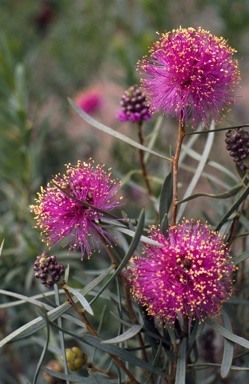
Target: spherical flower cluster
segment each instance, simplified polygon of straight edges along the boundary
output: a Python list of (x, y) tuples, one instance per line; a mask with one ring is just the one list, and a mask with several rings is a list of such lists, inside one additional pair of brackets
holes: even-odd
[(170, 227), (166, 238), (158, 228), (151, 227), (150, 232), (151, 238), (160, 243), (162, 247), (145, 244), (144, 256), (137, 256), (132, 259), (133, 264), (129, 267), (131, 288), (135, 300), (145, 306), (149, 315), (158, 317), (161, 322), (172, 323), (177, 319), (181, 319), (184, 315), (188, 318), (198, 318), (202, 320), (208, 315), (215, 316), (219, 314), (222, 303), (230, 297), (232, 290), (232, 273), (234, 266), (221, 236), (216, 232), (210, 230), (208, 225), (204, 225), (201, 221), (186, 220)]
[(136, 84), (124, 92), (120, 102), (121, 108), (117, 113), (117, 117), (120, 121), (124, 121), (141, 122), (147, 120), (151, 118), (151, 113), (149, 110), (149, 106), (144, 95), (141, 90)]
[(230, 155), (233, 159), (235, 163), (239, 166), (242, 171), (246, 171), (248, 168), (248, 164), (245, 163), (246, 159), (249, 158), (249, 133), (242, 128), (238, 128), (240, 129), (232, 129), (227, 131), (225, 141), (227, 145), (226, 148), (229, 152), (230, 150)]
[[(110, 170), (106, 173), (103, 165), (97, 165), (95, 168), (92, 160), (87, 163), (83, 163), (79, 161), (75, 166), (68, 164), (66, 165), (67, 169), (65, 174), (55, 176), (45, 189), (41, 188), (41, 193), (38, 192), (37, 205), (31, 206), (31, 210), (35, 213), (37, 222), (36, 228), (42, 229), (42, 238), (50, 246), (57, 244), (61, 239), (65, 239), (71, 250), (81, 249), (82, 259), (86, 251), (89, 257), (92, 252), (92, 246), (96, 245), (99, 249), (98, 242), (100, 236), (107, 242), (110, 242), (111, 235), (103, 228), (100, 221), (103, 217), (103, 211), (108, 212), (119, 205), (121, 198), (116, 197), (119, 185), (116, 180), (112, 180)], [(88, 240), (91, 239), (91, 245)]]
[(63, 265), (57, 263), (56, 258), (55, 256), (48, 256), (46, 252), (43, 252), (42, 255), (36, 257), (36, 262), (35, 260), (34, 265), (35, 277), (40, 279), (42, 284), (49, 288), (49, 289), (53, 287), (55, 283), (59, 282), (61, 279), (62, 275), (64, 275), (65, 270)]
[(159, 40), (154, 44), (150, 50), (150, 56), (146, 57), (137, 65), (143, 77), (142, 84), (151, 106), (151, 111), (155, 112), (162, 111), (183, 121), (184, 124), (191, 115), (192, 121), (192, 126), (194, 127), (201, 122), (207, 123), (220, 117), (222, 111), (235, 102), (235, 98), (233, 94), (236, 85), (240, 79), (237, 61), (233, 59), (234, 50), (228, 46), (224, 39), (213, 36), (207, 31), (200, 28), (197, 29), (191, 28), (184, 29), (180, 28), (171, 32), (159, 35)]

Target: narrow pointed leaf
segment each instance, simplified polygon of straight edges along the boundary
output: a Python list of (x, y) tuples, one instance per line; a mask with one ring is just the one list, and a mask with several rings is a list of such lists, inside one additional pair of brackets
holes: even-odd
[(197, 334), (199, 327), (199, 322), (197, 318), (195, 321), (195, 322), (194, 326), (189, 337), (187, 346), (188, 348), (187, 354), (189, 354), (195, 343), (197, 338)]
[[(221, 377), (224, 378), (228, 375), (232, 365), (234, 349), (234, 343), (229, 340), (225, 338), (224, 341), (224, 349), (222, 362), (221, 367)], [(229, 319), (227, 315), (224, 311), (222, 311), (222, 315), (224, 324), (224, 326), (228, 331), (232, 332), (232, 327)]]
[(73, 100), (69, 98), (69, 102), (73, 108), (81, 118), (91, 125), (100, 130), (118, 139), (119, 139), (136, 148), (144, 151), (169, 161), (173, 160), (169, 158), (144, 146), (124, 135), (97, 121), (84, 112), (84, 111), (75, 104)]
[(185, 338), (183, 338), (180, 345), (179, 350), (178, 356), (176, 373), (175, 384), (185, 384), (186, 382), (186, 355), (187, 343), (187, 339)]
[(219, 230), (226, 221), (227, 221), (234, 211), (238, 210), (237, 209), (244, 200), (245, 200), (249, 193), (249, 186), (248, 186), (237, 201), (236, 201), (226, 214), (224, 216), (218, 225), (217, 224), (216, 231), (220, 231)]
[(94, 314), (92, 309), (90, 305), (83, 295), (78, 291), (72, 288), (73, 287), (66, 286), (66, 289), (74, 295), (79, 301), (83, 307), (88, 313), (92, 315)]
[(246, 251), (240, 255), (233, 258), (233, 262), (236, 266), (237, 265), (241, 262), (247, 259), (248, 257), (249, 259), (249, 251)]
[(163, 184), (160, 197), (159, 208), (159, 216), (160, 224), (164, 218), (165, 214), (168, 214), (170, 207), (172, 203), (173, 193), (173, 175), (172, 170), (166, 177)]
[(103, 377), (99, 376), (95, 378), (94, 376), (84, 377), (85, 376), (73, 375), (74, 374), (67, 375), (63, 373), (56, 372), (44, 367), (43, 370), (53, 377), (59, 378), (59, 379), (63, 380), (67, 380), (74, 383), (94, 384), (116, 384), (119, 382), (116, 380), (110, 379), (106, 379)]
[(45, 342), (43, 350), (39, 360), (37, 364), (34, 376), (33, 383), (31, 384), (36, 384), (38, 379), (39, 374), (41, 369), (41, 366), (44, 360), (46, 353), (48, 349), (50, 337), (50, 331), (48, 321), (46, 315), (46, 313), (44, 317), (44, 318), (47, 324), (46, 331), (46, 342)]
[(114, 355), (125, 361), (126, 361), (146, 371), (155, 373), (161, 375), (165, 374), (162, 371), (148, 363), (138, 358), (132, 353), (112, 344), (103, 344), (101, 339), (91, 335), (83, 335), (81, 339), (81, 341), (86, 343), (100, 350), (109, 354)]
[(227, 339), (247, 349), (249, 349), (249, 341), (239, 336), (237, 336), (227, 329), (215, 323), (212, 319), (208, 318), (205, 321), (208, 325), (212, 327), (215, 331)]
[(194, 194), (187, 197), (182, 200), (178, 201), (177, 204), (178, 205), (184, 202), (186, 202), (194, 199), (198, 197), (208, 197), (218, 199), (223, 199), (228, 198), (233, 196), (240, 191), (243, 186), (244, 185), (241, 184), (237, 185), (228, 191), (223, 193), (217, 194), (199, 193)]
[[(20, 337), (27, 337), (38, 331), (46, 326), (46, 322), (41, 315), (33, 320), (17, 329), (0, 341), (0, 348), (15, 338)], [(71, 306), (69, 303), (65, 302), (58, 307), (51, 310), (47, 312), (47, 316), (48, 320), (52, 322), (69, 310)], [(89, 293), (93, 289), (113, 270), (112, 266), (102, 273), (102, 274), (98, 276), (85, 287), (80, 291), (83, 296)], [(77, 302), (77, 297), (76, 300)]]
[(138, 333), (139, 333), (143, 326), (141, 325), (133, 325), (131, 328), (122, 334), (114, 338), (106, 340), (101, 341), (102, 344), (115, 344), (123, 342), (130, 339), (136, 335)]
[[(159, 247), (162, 247), (162, 244), (152, 239), (142, 235), (140, 239), (142, 243), (145, 243)], [(136, 234), (136, 232), (132, 230), (122, 227), (117, 227), (116, 230), (127, 235), (131, 237), (134, 237)]]

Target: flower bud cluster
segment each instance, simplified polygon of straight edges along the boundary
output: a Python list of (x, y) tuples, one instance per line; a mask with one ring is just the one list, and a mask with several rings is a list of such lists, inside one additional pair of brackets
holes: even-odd
[(60, 281), (62, 275), (64, 274), (65, 270), (63, 265), (56, 262), (56, 257), (54, 256), (48, 256), (46, 252), (43, 252), (42, 255), (36, 257), (36, 262), (35, 260), (34, 265), (35, 277), (40, 279), (42, 284), (46, 286), (47, 288), (51, 289), (54, 285), (56, 283)]
[(249, 167), (248, 166), (245, 162), (245, 161), (249, 156), (249, 133), (242, 128), (238, 128), (240, 129), (232, 129), (228, 131), (227, 132), (225, 141), (227, 145), (226, 148), (229, 152), (230, 150), (230, 155), (233, 159), (235, 163), (239, 166), (241, 170), (245, 171)]
[(121, 98), (120, 104), (122, 109), (118, 112), (117, 117), (120, 121), (128, 121), (137, 122), (147, 120), (152, 116), (149, 110), (149, 106), (145, 96), (142, 92), (139, 86), (134, 85), (124, 92), (123, 96)]
[(78, 347), (74, 347), (70, 348), (67, 348), (66, 351), (66, 356), (67, 364), (68, 368), (74, 371), (76, 371), (82, 368), (82, 367), (87, 361), (87, 355), (81, 351)]

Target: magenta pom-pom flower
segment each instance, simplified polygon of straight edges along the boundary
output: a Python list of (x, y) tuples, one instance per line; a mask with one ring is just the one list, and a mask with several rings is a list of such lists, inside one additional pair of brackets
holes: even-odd
[(219, 233), (210, 230), (209, 226), (199, 221), (186, 220), (171, 227), (170, 226), (166, 238), (157, 227), (151, 227), (150, 232), (151, 238), (161, 244), (162, 247), (146, 244), (143, 256), (135, 256), (129, 269), (130, 276), (131, 290), (135, 300), (145, 306), (149, 315), (155, 316), (164, 323), (173, 323), (176, 319), (189, 318), (196, 318), (203, 320), (207, 315), (214, 316), (219, 314), (223, 302), (229, 299), (232, 292), (232, 273), (235, 268), (228, 253), (227, 247)]
[[(78, 161), (77, 165), (67, 164), (65, 174), (58, 174), (48, 184), (46, 188), (42, 188), (36, 200), (37, 205), (31, 206), (31, 210), (35, 213), (37, 222), (36, 228), (42, 229), (41, 235), (46, 243), (50, 246), (57, 244), (60, 240), (65, 238), (66, 242), (69, 246), (70, 250), (75, 250), (80, 249), (83, 258), (85, 251), (89, 257), (92, 252), (92, 247), (99, 246), (100, 236), (105, 242), (109, 243), (112, 237), (104, 228), (101, 223), (101, 219), (109, 220), (98, 209), (102, 211), (108, 212), (120, 205), (121, 198), (116, 197), (120, 185), (116, 180), (112, 179), (110, 171), (106, 172), (103, 165), (94, 166), (93, 161), (85, 162)], [(91, 205), (86, 206), (82, 202)]]
[(143, 87), (150, 103), (152, 112), (162, 111), (185, 122), (190, 117), (192, 120), (192, 126), (195, 127), (198, 123), (203, 122), (207, 124), (212, 119), (217, 120), (231, 104), (235, 103), (234, 90), (240, 78), (237, 61), (233, 57), (235, 50), (228, 46), (224, 39), (213, 36), (207, 31), (200, 28), (196, 29), (190, 27), (185, 29), (180, 28), (167, 33), (161, 34), (150, 50), (150, 56), (146, 56), (142, 61), (138, 63), (138, 69), (141, 71)]

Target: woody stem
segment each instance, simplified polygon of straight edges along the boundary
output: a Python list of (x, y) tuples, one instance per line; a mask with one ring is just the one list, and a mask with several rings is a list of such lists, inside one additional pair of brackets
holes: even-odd
[(173, 196), (172, 217), (172, 225), (176, 224), (177, 211), (178, 191), (178, 171), (179, 161), (181, 150), (183, 140), (185, 135), (184, 124), (182, 120), (182, 113), (179, 119), (178, 131), (178, 135), (176, 149), (175, 154), (172, 160), (173, 172)]

